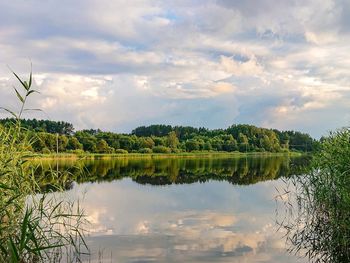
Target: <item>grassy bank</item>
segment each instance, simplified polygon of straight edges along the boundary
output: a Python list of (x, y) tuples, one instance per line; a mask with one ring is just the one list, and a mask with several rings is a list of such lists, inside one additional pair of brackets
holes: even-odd
[(85, 158), (89, 159), (112, 158), (174, 158), (178, 157), (185, 158), (208, 158), (212, 157), (219, 158), (231, 158), (235, 157), (256, 156), (256, 157), (263, 156), (287, 156), (296, 157), (300, 156), (305, 155), (305, 153), (295, 152), (279, 153), (263, 152), (249, 152), (245, 153), (241, 152), (184, 152), (180, 153), (138, 153), (116, 154), (117, 153), (109, 154), (86, 153), (80, 154), (69, 153), (49, 154), (33, 154), (28, 156), (29, 159), (76, 159)]

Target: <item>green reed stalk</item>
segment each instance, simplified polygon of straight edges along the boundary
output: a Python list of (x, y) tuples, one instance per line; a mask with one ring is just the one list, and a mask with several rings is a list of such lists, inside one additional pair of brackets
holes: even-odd
[[(21, 127), (21, 117), (24, 112), (38, 109), (26, 109), (27, 98), (38, 91), (32, 89), (32, 72), (28, 81), (22, 80), (17, 74), (12, 72), (21, 85), (21, 90), (13, 88), (20, 103), (20, 110), (15, 112), (6, 108), (1, 108), (13, 116), (16, 121), (9, 127), (0, 127), (0, 262), (22, 262), (59, 262), (65, 256), (68, 261), (78, 261), (83, 248), (87, 248), (84, 239), (84, 226), (86, 222), (83, 212), (77, 203), (70, 201), (65, 197), (57, 198), (53, 195), (42, 193), (39, 183), (40, 179), (34, 174), (40, 165), (26, 161), (35, 139), (30, 136), (29, 132)], [(60, 177), (58, 171), (50, 170), (50, 177)], [(56, 185), (54, 190), (61, 190), (60, 186)]]
[(307, 175), (296, 177), (293, 181), (294, 188), (285, 189), (285, 193), (278, 196), (284, 202), (285, 216), (282, 220), (278, 222), (280, 227), (285, 230), (290, 252), (301, 254), (308, 257), (311, 262), (324, 262), (341, 263), (350, 262), (350, 131), (347, 127), (338, 131), (331, 133), (329, 137), (324, 140), (320, 152), (316, 154), (313, 161), (312, 169)]

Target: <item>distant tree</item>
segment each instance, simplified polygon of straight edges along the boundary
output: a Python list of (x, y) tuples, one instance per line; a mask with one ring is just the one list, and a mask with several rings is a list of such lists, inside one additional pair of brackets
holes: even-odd
[(238, 150), (238, 148), (237, 141), (233, 138), (232, 138), (228, 140), (225, 140), (223, 146), (223, 150), (226, 151), (230, 152)]
[(153, 152), (156, 153), (171, 153), (171, 149), (169, 147), (163, 146), (156, 146), (153, 148)]
[(131, 152), (133, 149), (133, 147), (134, 141), (131, 136), (128, 136), (125, 135), (121, 136), (119, 140), (120, 148), (129, 151), (127, 152)]
[(249, 145), (247, 136), (242, 133), (239, 133), (238, 138), (239, 150), (242, 152), (244, 152), (248, 150), (248, 147)]
[(97, 141), (96, 137), (84, 131), (80, 131), (75, 133), (75, 135), (78, 140), (83, 146), (83, 150), (86, 151), (91, 152), (95, 152), (97, 151), (96, 146)]
[(140, 140), (140, 148), (147, 148), (152, 149), (155, 145), (155, 143), (151, 137), (141, 137)]
[[(74, 128), (72, 124), (66, 122), (60, 121), (41, 120), (33, 119), (22, 119), (21, 122), (22, 127), (31, 130), (38, 132), (45, 132), (55, 134), (57, 133), (61, 135), (70, 135), (74, 132)], [(0, 123), (5, 125), (5, 126), (14, 122), (15, 120), (12, 118), (8, 118), (4, 119), (0, 119)]]
[(153, 140), (155, 144), (155, 146), (165, 146), (166, 144), (164, 139), (160, 137), (153, 137)]
[(216, 136), (210, 141), (213, 149), (217, 151), (221, 151), (223, 150), (223, 146), (224, 142), (219, 136)]
[[(39, 152), (46, 148), (51, 152), (55, 152), (57, 147), (56, 134), (59, 134), (59, 151), (74, 150), (82, 149), (91, 152), (111, 152), (118, 149), (123, 149), (129, 152), (135, 152), (146, 151), (155, 147), (160, 146), (170, 148), (172, 152), (181, 151), (199, 151), (203, 150), (212, 151), (226, 151), (230, 152), (238, 150), (243, 152), (248, 151), (263, 151), (275, 152), (292, 150), (304, 152), (316, 151), (320, 145), (319, 141), (315, 140), (308, 134), (295, 131), (282, 131), (256, 127), (257, 126), (242, 124), (233, 125), (225, 129), (219, 129), (209, 130), (203, 127), (199, 128), (187, 126), (153, 125), (137, 127), (131, 134), (121, 134), (110, 132), (104, 132), (99, 129), (91, 129), (74, 132), (74, 128), (72, 124), (65, 122), (33, 119), (31, 120), (23, 120), (23, 127), (31, 131), (34, 142), (32, 150)], [(0, 119), (0, 126), (7, 127), (16, 120), (7, 118), (8, 119)]]
[(81, 132), (95, 136), (101, 133), (102, 131), (99, 129), (83, 129), (85, 130), (81, 130)]
[(109, 147), (106, 141), (102, 139), (101, 139), (97, 141), (96, 148), (97, 153), (108, 153), (109, 151)]
[(187, 140), (185, 144), (186, 146), (186, 151), (190, 152), (199, 150), (199, 145), (198, 141), (197, 141), (193, 139), (189, 139), (191, 140)]
[(310, 152), (318, 149), (319, 142), (315, 140), (309, 135), (304, 133), (293, 131), (286, 131), (282, 133), (289, 135), (289, 146), (291, 150), (302, 151), (306, 151)]
[(168, 133), (167, 140), (167, 146), (173, 149), (176, 149), (179, 143), (179, 141), (175, 132), (173, 131), (172, 131)]
[(42, 150), (46, 147), (45, 140), (41, 135), (40, 137), (40, 133), (33, 133), (32, 138), (33, 136), (33, 142), (32, 146), (35, 152), (42, 152)]
[(168, 133), (172, 131), (172, 127), (169, 125), (151, 125), (146, 127), (144, 126), (139, 127), (133, 130), (132, 133), (133, 134), (140, 137), (145, 136), (149, 137), (150, 136), (158, 136), (162, 137), (167, 135)]
[(98, 130), (94, 132), (97, 139), (102, 139), (106, 141), (109, 146), (115, 149), (121, 148), (120, 147), (119, 139), (120, 135), (115, 133), (109, 132), (103, 132), (99, 130)]
[(56, 140), (56, 136), (55, 134), (45, 133), (46, 132), (42, 132), (38, 134), (39, 138), (40, 138), (44, 141), (45, 147), (49, 149), (51, 151), (55, 152), (56, 150), (57, 144)]
[(152, 153), (153, 152), (152, 149), (148, 148), (143, 148), (139, 150), (139, 153)]
[(76, 137), (69, 137), (68, 140), (67, 146), (67, 150), (79, 150), (83, 149), (83, 145), (80, 143)]
[[(67, 137), (63, 135), (59, 135), (58, 138), (58, 148), (59, 152), (65, 152), (66, 150), (67, 145), (68, 143), (68, 139)], [(57, 146), (57, 141), (56, 143)], [(57, 140), (57, 138), (55, 139)]]
[(208, 140), (206, 143), (205, 141), (204, 148), (203, 149), (207, 151), (211, 151), (212, 150), (212, 146), (210, 142)]
[(261, 147), (262, 148), (267, 151), (272, 151), (273, 149), (273, 145), (268, 136), (266, 135), (265, 135), (260, 139), (260, 143)]

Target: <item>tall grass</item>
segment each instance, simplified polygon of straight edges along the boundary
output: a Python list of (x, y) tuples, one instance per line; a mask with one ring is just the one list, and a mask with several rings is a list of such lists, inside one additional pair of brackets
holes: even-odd
[(350, 262), (350, 129), (343, 129), (332, 133), (323, 141), (321, 151), (314, 157), (312, 169), (308, 174), (295, 178), (293, 182), (293, 187), (287, 188), (283, 194), (279, 195), (280, 200), (284, 202), (285, 213), (283, 218), (280, 217), (279, 225), (286, 231), (287, 240), (290, 252), (304, 255), (312, 262), (328, 262), (337, 263)]
[[(40, 164), (26, 161), (33, 141), (26, 130), (21, 127), (21, 118), (24, 111), (35, 110), (26, 108), (27, 99), (36, 92), (32, 87), (32, 73), (27, 81), (22, 80), (17, 74), (13, 73), (21, 85), (21, 90), (14, 88), (15, 93), (20, 103), (20, 110), (16, 112), (9, 109), (1, 108), (13, 116), (16, 120), (11, 127), (0, 127), (0, 262), (60, 262), (64, 256), (67, 262), (78, 261), (83, 245), (85, 248), (83, 227), (86, 222), (79, 204), (64, 198), (59, 199), (47, 193), (41, 193), (41, 189), (38, 183), (40, 180), (35, 176), (35, 172)], [(58, 171), (50, 170), (50, 176), (55, 177), (59, 176)], [(59, 189), (58, 185), (55, 190)]]

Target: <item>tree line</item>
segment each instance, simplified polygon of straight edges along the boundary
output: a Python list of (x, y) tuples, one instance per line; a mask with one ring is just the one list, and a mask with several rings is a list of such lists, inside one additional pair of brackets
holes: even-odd
[[(92, 129), (86, 130), (74, 131), (73, 125), (68, 122), (44, 120), (28, 119), (21, 121), (22, 126), (29, 130), (33, 139), (32, 151), (45, 153), (56, 152), (66, 152), (115, 153), (168, 153), (206, 151), (225, 152), (286, 152), (290, 151), (311, 152), (318, 149), (319, 142), (307, 134), (296, 131), (281, 131), (274, 129), (261, 128), (251, 125), (240, 124), (231, 126), (226, 129), (216, 129), (212, 130), (205, 128), (198, 128), (187, 126), (153, 125), (147, 126), (142, 126), (135, 129), (129, 134), (122, 134)], [(7, 126), (14, 122), (14, 118), (0, 119), (0, 125)]]

